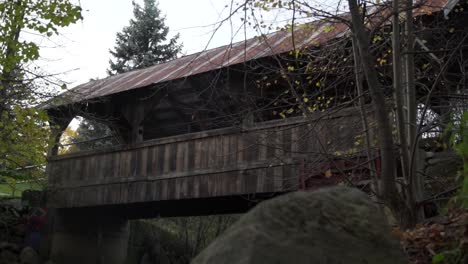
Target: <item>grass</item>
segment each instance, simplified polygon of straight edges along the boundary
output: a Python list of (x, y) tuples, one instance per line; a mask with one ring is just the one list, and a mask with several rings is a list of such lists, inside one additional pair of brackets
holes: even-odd
[(14, 188), (7, 184), (0, 184), (0, 197), (21, 197), (22, 192), (29, 189), (36, 190), (41, 190), (42, 188), (41, 184), (40, 184), (36, 182), (22, 182), (24, 183), (19, 183), (15, 184)]

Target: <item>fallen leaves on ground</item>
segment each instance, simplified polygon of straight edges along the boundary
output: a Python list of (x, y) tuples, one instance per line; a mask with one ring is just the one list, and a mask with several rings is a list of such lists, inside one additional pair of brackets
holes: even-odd
[(398, 229), (393, 230), (394, 235), (400, 238), (403, 248), (407, 254), (412, 264), (425, 264), (430, 263), (439, 264), (448, 263), (452, 264), (464, 262), (468, 252), (468, 210), (452, 209), (444, 216), (440, 216), (418, 225), (413, 229), (402, 231)]

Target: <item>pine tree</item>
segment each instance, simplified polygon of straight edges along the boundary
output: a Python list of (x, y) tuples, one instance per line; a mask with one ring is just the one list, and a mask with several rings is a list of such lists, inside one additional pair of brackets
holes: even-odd
[(108, 69), (108, 74), (112, 75), (121, 73), (136, 69), (144, 68), (176, 58), (182, 46), (176, 43), (179, 37), (179, 33), (168, 41), (167, 36), (169, 29), (165, 24), (165, 17), (161, 17), (161, 12), (155, 0), (144, 0), (144, 6), (142, 7), (134, 2), (132, 2), (134, 9), (134, 19), (130, 19), (130, 25), (123, 28), (122, 32), (117, 33), (116, 40), (116, 45), (113, 50), (110, 50), (111, 55), (115, 58), (115, 61), (110, 60), (110, 69)]

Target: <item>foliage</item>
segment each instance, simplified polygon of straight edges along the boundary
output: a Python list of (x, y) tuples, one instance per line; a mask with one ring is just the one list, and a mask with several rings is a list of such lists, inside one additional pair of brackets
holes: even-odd
[(2, 13), (0, 27), (0, 46), (1, 50), (0, 57), (0, 67), (3, 72), (10, 72), (20, 65), (39, 58), (39, 47), (36, 43), (22, 40), (16, 36), (20, 34), (22, 30), (26, 30), (50, 37), (51, 36), (58, 33), (58, 28), (68, 26), (81, 18), (81, 8), (72, 4), (67, 0), (58, 0), (54, 1), (42, 0), (18, 0), (14, 1), (0, 1), (0, 15)]
[(111, 129), (106, 125), (94, 120), (85, 118), (77, 117), (79, 124), (78, 128), (74, 130), (68, 126), (62, 134), (60, 142), (61, 144), (61, 148), (59, 148), (59, 154), (65, 154), (80, 151), (89, 150), (112, 146), (118, 144), (117, 139), (113, 137)]
[(130, 20), (130, 25), (124, 28), (122, 32), (116, 34), (116, 44), (114, 51), (110, 51), (111, 55), (115, 58), (115, 62), (110, 59), (110, 68), (107, 72), (111, 75), (126, 72), (133, 69), (139, 69), (147, 67), (176, 58), (177, 54), (181, 51), (181, 45), (176, 44), (179, 34), (168, 40), (167, 36), (169, 29), (165, 24), (165, 18), (161, 16), (161, 12), (154, 0), (145, 0), (143, 7), (133, 2), (133, 7), (134, 19)]
[[(150, 253), (153, 246), (160, 244), (164, 251), (172, 263), (187, 263), (224, 231), (237, 220), (238, 215), (211, 215), (207, 216), (185, 217), (174, 217), (153, 219), (132, 221), (131, 223), (129, 245), (129, 258), (136, 262), (140, 260), (143, 254)], [(159, 259), (153, 259), (154, 263), (160, 263)]]
[[(34, 72), (34, 68), (28, 67), (28, 63), (32, 62), (40, 57), (38, 44), (21, 38), (21, 34), (25, 32), (45, 37), (50, 37), (57, 34), (59, 28), (68, 26), (81, 18), (81, 8), (66, 0), (49, 1), (45, 0), (17, 0), (15, 1), (0, 1), (0, 128), (0, 179), (6, 181), (32, 175), (24, 172), (24, 168), (30, 166), (39, 166), (45, 163), (45, 155), (47, 151), (50, 131), (48, 127), (47, 116), (45, 112), (34, 108), (45, 91), (44, 87), (37, 87), (37, 80), (42, 77)], [(36, 170), (42, 175), (41, 170)]]
[(450, 134), (449, 139), (449, 143), (460, 157), (462, 158), (463, 164), (463, 171), (460, 172), (462, 181), (462, 186), (459, 195), (454, 199), (459, 202), (464, 208), (468, 208), (468, 110), (459, 115), (459, 118), (451, 123), (449, 125), (446, 129), (446, 134)]
[(73, 144), (73, 140), (75, 140), (78, 136), (78, 135), (75, 129), (74, 131), (69, 125), (62, 133), (60, 140), (60, 148), (58, 149), (58, 153), (59, 155), (63, 155), (68, 153), (72, 153), (78, 151), (78, 150), (77, 146)]

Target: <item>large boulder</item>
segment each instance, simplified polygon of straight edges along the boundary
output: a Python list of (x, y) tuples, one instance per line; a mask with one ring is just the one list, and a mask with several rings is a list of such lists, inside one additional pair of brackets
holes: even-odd
[(260, 204), (244, 216), (196, 257), (192, 264), (247, 264), (251, 263), (300, 264), (304, 263), (325, 264), (357, 264), (372, 263), (387, 264), (407, 263), (397, 240), (391, 236), (391, 231), (380, 209), (362, 192), (355, 189), (342, 187), (334, 187), (311, 192), (298, 192), (287, 194)]

